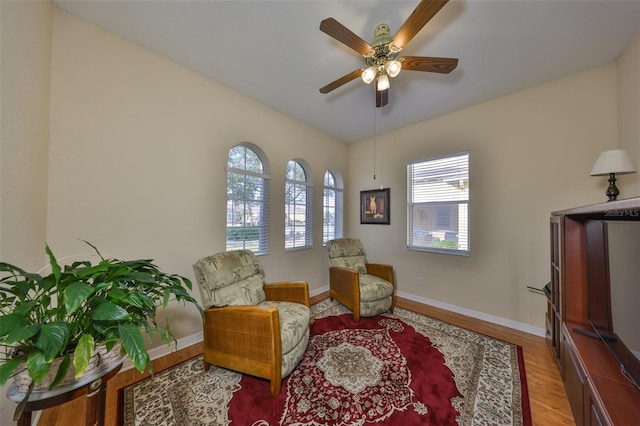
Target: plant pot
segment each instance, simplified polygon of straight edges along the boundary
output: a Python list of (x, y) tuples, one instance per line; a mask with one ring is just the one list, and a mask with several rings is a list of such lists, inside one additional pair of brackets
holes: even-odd
[[(98, 345), (95, 350), (89, 361), (88, 367), (81, 377), (98, 371), (113, 363), (121, 361), (123, 357), (120, 353), (121, 344), (117, 344), (107, 353), (105, 345)], [(63, 356), (55, 359), (52, 363), (48, 373), (41, 383), (35, 383), (32, 393), (39, 392), (49, 391), (49, 387), (56, 375), (63, 358)], [(23, 393), (27, 391), (32, 380), (29, 374), (25, 363), (20, 366), (20, 372), (14, 376), (13, 381), (17, 391)], [(75, 378), (75, 370), (72, 362), (64, 380), (57, 385), (61, 386), (72, 383), (81, 378)]]

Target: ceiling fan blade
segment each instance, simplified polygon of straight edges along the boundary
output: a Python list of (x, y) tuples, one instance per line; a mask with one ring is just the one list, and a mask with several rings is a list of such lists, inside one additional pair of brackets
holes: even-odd
[(449, 0), (422, 0), (416, 8), (403, 24), (396, 34), (394, 36), (391, 43), (399, 50), (405, 47), (422, 28), (428, 21), (432, 19), (435, 15)]
[(363, 56), (365, 56), (371, 52), (372, 48), (369, 44), (346, 27), (333, 18), (325, 18), (320, 25), (320, 30), (354, 50)]
[(421, 57), (417, 56), (407, 56), (402, 59), (402, 69), (405, 70), (422, 71), (440, 73), (446, 74), (449, 73), (455, 69), (458, 63), (458, 59), (456, 58)]
[(358, 69), (351, 72), (328, 84), (320, 89), (320, 92), (324, 94), (328, 93), (337, 88), (347, 83), (360, 76), (362, 72), (362, 69)]

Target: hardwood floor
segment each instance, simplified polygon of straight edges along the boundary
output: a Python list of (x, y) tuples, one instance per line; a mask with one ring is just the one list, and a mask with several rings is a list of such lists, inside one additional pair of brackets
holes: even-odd
[[(523, 348), (525, 367), (533, 425), (538, 426), (552, 426), (575, 425), (574, 421), (558, 368), (552, 358), (544, 338), (468, 317), (397, 297), (396, 306), (438, 319), (487, 335), (519, 345)], [(122, 411), (119, 405), (119, 393), (127, 386), (149, 376), (146, 374), (141, 374), (134, 370), (127, 370), (117, 375), (108, 383), (105, 424), (111, 426), (119, 424), (117, 414)], [(62, 426), (79, 425), (78, 419), (84, 419), (84, 400), (80, 398), (68, 403), (43, 411), (38, 426)], [(202, 353), (202, 343), (181, 350), (156, 360), (152, 364), (155, 373)], [(312, 297), (311, 302), (315, 303), (327, 297), (327, 293)]]

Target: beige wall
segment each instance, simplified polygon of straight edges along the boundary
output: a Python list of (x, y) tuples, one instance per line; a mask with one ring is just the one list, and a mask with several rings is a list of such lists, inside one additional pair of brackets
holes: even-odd
[(640, 67), (640, 29), (617, 61), (619, 126), (620, 130), (620, 147), (627, 150), (635, 163), (638, 173), (627, 175), (619, 176), (617, 184), (621, 192), (620, 198), (629, 198), (640, 195)]
[[(604, 183), (588, 175), (600, 151), (617, 147), (618, 137), (616, 82), (616, 64), (612, 63), (396, 131), (376, 137), (378, 180), (372, 181), (372, 157), (373, 141), (367, 140), (350, 146), (349, 183), (348, 201), (351, 212), (358, 212), (358, 191), (384, 186), (391, 188), (391, 226), (360, 225), (357, 215), (350, 215), (348, 225), (352, 235), (362, 238), (372, 261), (392, 263), (395, 267), (399, 290), (420, 297), (539, 327), (544, 327), (545, 297), (526, 289), (526, 285), (541, 287), (549, 280), (549, 255), (548, 218), (551, 211), (604, 201)], [(471, 256), (467, 257), (410, 251), (406, 250), (406, 162), (459, 151), (470, 150), (470, 206)], [(424, 277), (425, 286), (417, 286), (417, 277)]]
[[(0, 190), (0, 257), (1, 261), (18, 263), (27, 268), (37, 269), (45, 262), (44, 245), (46, 233), (46, 214), (49, 128), (49, 96), (50, 80), (52, 7), (50, 2), (14, 2), (0, 1), (0, 50), (2, 54), (0, 62)], [(6, 387), (0, 390), (0, 425), (12, 425), (12, 417), (16, 404), (6, 399)]]
[(51, 20), (52, 8), (50, 2), (2, 2), (0, 6), (1, 16), (1, 54), (0, 87), (2, 100), (0, 107), (2, 124), (0, 131), (0, 258), (8, 262), (19, 261), (26, 266), (42, 265), (44, 258), (44, 242), (46, 217), (49, 127), (49, 105), (51, 54)]
[[(269, 282), (295, 278), (307, 280), (313, 290), (328, 284), (328, 271), (325, 250), (322, 246), (322, 183), (325, 170), (334, 169), (346, 175), (347, 149), (345, 144), (142, 48), (56, 8), (54, 16), (51, 110), (51, 158), (47, 220), (47, 239), (58, 257), (88, 251), (78, 238), (92, 242), (107, 256), (125, 258), (152, 257), (165, 270), (193, 278), (192, 264), (199, 258), (225, 249), (226, 199), (226, 161), (229, 148), (245, 140), (258, 145), (269, 157), (271, 177), (271, 249), (269, 255), (261, 257)], [(284, 175), (287, 162), (294, 157), (304, 159), (310, 164), (316, 188), (314, 200), (314, 249), (284, 253)], [(172, 329), (178, 338), (202, 330), (196, 309), (177, 306), (171, 309)]]

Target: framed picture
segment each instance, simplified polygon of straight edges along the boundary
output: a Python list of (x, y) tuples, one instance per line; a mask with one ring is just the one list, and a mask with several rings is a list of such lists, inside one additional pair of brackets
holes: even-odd
[(361, 224), (381, 224), (390, 225), (390, 188), (377, 190), (361, 191), (361, 198), (360, 202), (361, 206)]

